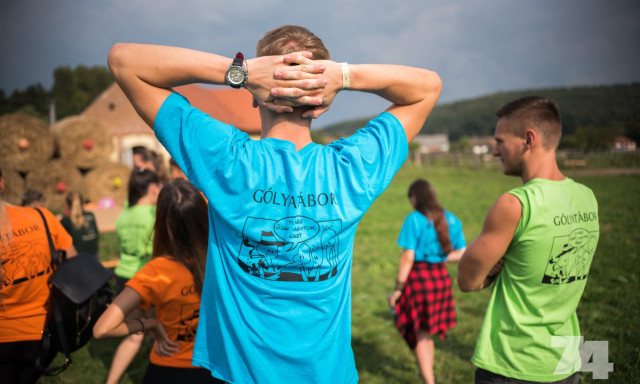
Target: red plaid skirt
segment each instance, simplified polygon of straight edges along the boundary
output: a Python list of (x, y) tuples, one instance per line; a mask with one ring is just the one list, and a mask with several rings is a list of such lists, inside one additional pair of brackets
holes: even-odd
[(416, 262), (413, 266), (400, 298), (396, 306), (396, 327), (408, 344), (411, 349), (415, 349), (419, 329), (423, 329), (432, 335), (439, 333), (440, 338), (444, 340), (447, 330), (456, 325), (456, 319), (451, 281), (444, 262), (438, 263)]

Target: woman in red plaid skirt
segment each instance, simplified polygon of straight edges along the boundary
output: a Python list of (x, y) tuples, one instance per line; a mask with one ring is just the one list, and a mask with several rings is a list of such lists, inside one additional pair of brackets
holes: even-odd
[(443, 209), (437, 199), (435, 191), (430, 183), (425, 180), (417, 180), (409, 187), (408, 196), (414, 210), (405, 220), (398, 239), (398, 245), (403, 248), (399, 264), (395, 290), (388, 298), (390, 307), (396, 314), (396, 326), (411, 349), (415, 351), (422, 376), (426, 384), (434, 383), (433, 365), (434, 361), (434, 346), (433, 335), (439, 333), (441, 340), (445, 337), (447, 330), (455, 326), (456, 322), (452, 284), (444, 263), (458, 261), (464, 251), (466, 244), (460, 220), (450, 212)]

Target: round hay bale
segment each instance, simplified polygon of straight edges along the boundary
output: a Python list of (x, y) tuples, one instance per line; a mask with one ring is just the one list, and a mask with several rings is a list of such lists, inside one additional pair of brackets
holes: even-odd
[(2, 176), (5, 182), (5, 189), (2, 193), (2, 199), (7, 202), (11, 204), (18, 205), (21, 203), (22, 198), (25, 188), (25, 180), (19, 172), (12, 170), (2, 168)]
[(0, 163), (5, 168), (14, 170), (20, 172), (27, 172), (40, 167), (52, 157), (54, 150), (54, 140), (47, 124), (40, 119), (27, 115), (19, 113), (13, 113), (0, 116)]
[(80, 171), (72, 164), (61, 159), (56, 159), (50, 161), (43, 166), (29, 173), (26, 178), (25, 189), (31, 189), (38, 190), (44, 193), (46, 199), (45, 206), (51, 210), (63, 210), (65, 206), (65, 199), (68, 193), (73, 190), (78, 191), (84, 194), (85, 192), (84, 180)]
[(128, 181), (132, 170), (130, 167), (120, 163), (108, 163), (96, 168), (85, 174), (84, 179), (87, 187), (85, 196), (89, 201), (99, 204), (100, 200), (104, 198), (110, 198), (118, 205), (122, 207), (127, 199)]
[(103, 124), (96, 120), (82, 116), (72, 116), (61, 120), (52, 126), (51, 129), (55, 138), (60, 157), (75, 164), (79, 169), (89, 170), (108, 162), (113, 149), (113, 142), (112, 135)]

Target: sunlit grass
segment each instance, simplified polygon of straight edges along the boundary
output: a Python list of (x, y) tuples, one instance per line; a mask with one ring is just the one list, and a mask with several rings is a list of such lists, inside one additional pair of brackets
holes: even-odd
[[(373, 205), (360, 224), (355, 240), (352, 278), (353, 346), (361, 383), (418, 383), (420, 379), (414, 356), (393, 326), (393, 319), (386, 304), (386, 295), (393, 289), (400, 249), (395, 244), (404, 218), (411, 210), (406, 194), (409, 184), (418, 177), (425, 178), (433, 184), (443, 205), (461, 218), (468, 243), (480, 232), (484, 216), (491, 205), (500, 194), (520, 184), (520, 179), (504, 176), (496, 169), (460, 169), (439, 165), (423, 169), (407, 164), (396, 176), (391, 185)], [(575, 176), (576, 180), (592, 187), (599, 201), (601, 236), (583, 299), (578, 309), (584, 340), (604, 340), (609, 342), (609, 361), (614, 363), (614, 372), (608, 376), (611, 383), (640, 383), (640, 296), (638, 246), (640, 239), (638, 224), (640, 215), (640, 176)], [(473, 381), (474, 368), (470, 361), (490, 292), (462, 293), (455, 286), (454, 290), (458, 325), (450, 331), (445, 342), (436, 339), (435, 375), (438, 383), (467, 384)], [(74, 353), (74, 365), (61, 375), (42, 379), (43, 383), (103, 383), (119, 340), (92, 340), (88, 346)], [(148, 358), (148, 346), (144, 346), (121, 383), (139, 383), (142, 379)], [(117, 258), (117, 246), (114, 234), (101, 234), (101, 258), (105, 260)], [(601, 382), (593, 379), (591, 373), (582, 373), (581, 382)], [(456, 265), (449, 265), (449, 271), (455, 281)]]

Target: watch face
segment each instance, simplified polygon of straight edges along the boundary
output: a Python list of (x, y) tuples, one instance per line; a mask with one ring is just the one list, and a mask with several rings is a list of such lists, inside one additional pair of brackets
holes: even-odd
[(242, 67), (233, 66), (229, 68), (229, 69), (227, 77), (230, 84), (232, 84), (237, 85), (242, 84), (245, 79), (245, 73)]

